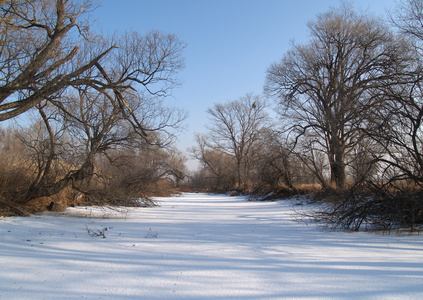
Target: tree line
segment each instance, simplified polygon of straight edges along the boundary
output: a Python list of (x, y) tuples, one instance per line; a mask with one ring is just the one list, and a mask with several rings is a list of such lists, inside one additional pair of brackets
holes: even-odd
[[(237, 189), (248, 193), (281, 190), (295, 194), (307, 186), (314, 186), (325, 195), (324, 199), (332, 203), (327, 210), (320, 212), (317, 218), (334, 227), (357, 230), (363, 227), (389, 229), (405, 226), (413, 230), (423, 222), (423, 155), (423, 135), (421, 123), (423, 115), (422, 82), (423, 0), (409, 0), (399, 3), (395, 11), (390, 14), (388, 22), (364, 13), (358, 13), (347, 3), (319, 15), (309, 23), (310, 39), (306, 44), (293, 44), (281, 60), (270, 65), (267, 71), (263, 97), (250, 94), (225, 104), (217, 104), (207, 111), (211, 120), (208, 133), (196, 137), (197, 144), (192, 150), (192, 155), (201, 161), (202, 167), (194, 178), (198, 185), (222, 191)], [(266, 113), (266, 104), (270, 99), (276, 101), (278, 121), (271, 120)]]
[[(184, 66), (183, 51), (186, 45), (176, 35), (153, 31), (143, 35), (137, 32), (126, 32), (116, 36), (105, 36), (93, 31), (89, 13), (96, 8), (91, 0), (0, 0), (1, 46), (0, 121), (21, 119), (15, 126), (0, 129), (0, 195), (1, 209), (22, 213), (35, 206), (93, 204), (108, 205), (154, 205), (149, 197), (184, 183), (192, 189), (223, 192), (232, 191), (258, 195), (289, 195), (312, 191), (331, 205), (317, 215), (318, 219), (334, 227), (357, 230), (365, 226), (386, 229), (405, 226), (413, 230), (423, 222), (423, 147), (421, 123), (423, 118), (422, 81), (423, 0), (403, 0), (385, 20), (355, 10), (346, 3), (317, 16), (308, 23), (311, 38), (304, 44), (293, 44), (280, 60), (270, 65), (267, 70), (263, 95), (246, 94), (235, 100), (216, 104), (207, 110), (210, 120), (207, 133), (195, 135), (196, 143), (189, 154), (201, 162), (198, 172), (188, 174), (183, 153), (174, 147), (173, 142), (186, 117), (185, 112), (164, 103), (173, 88), (180, 84), (178, 75)], [(271, 118), (268, 111), (275, 102), (277, 118)]]

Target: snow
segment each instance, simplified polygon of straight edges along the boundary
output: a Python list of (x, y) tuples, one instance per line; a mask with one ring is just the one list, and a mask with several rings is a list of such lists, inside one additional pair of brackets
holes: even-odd
[(352, 233), (323, 231), (319, 227), (295, 221), (294, 201), (250, 202), (243, 197), (201, 194), (184, 194), (180, 197), (160, 198), (160, 207), (113, 211), (90, 207), (69, 208), (63, 213), (48, 213), (26, 217), (13, 217), (0, 219), (0, 299), (423, 299), (423, 239), (421, 235), (378, 235), (364, 232)]

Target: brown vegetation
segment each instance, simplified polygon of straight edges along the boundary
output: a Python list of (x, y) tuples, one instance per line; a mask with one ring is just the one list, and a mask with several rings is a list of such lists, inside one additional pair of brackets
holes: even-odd
[[(0, 155), (2, 159), (0, 163), (0, 211), (2, 216), (13, 215), (23, 215), (47, 210), (54, 211), (60, 211), (70, 206), (89, 205), (140, 206), (156, 205), (149, 198), (153, 196), (167, 196), (176, 191), (178, 179), (181, 175), (174, 174), (185, 174), (184, 157), (180, 153), (173, 151), (167, 151), (155, 146), (145, 146), (144, 151), (117, 151), (111, 152), (106, 156), (100, 157), (95, 161), (92, 178), (89, 183), (84, 185), (69, 185), (53, 195), (27, 199), (27, 194), (33, 184), (38, 179), (39, 166), (34, 163), (34, 154), (19, 138), (19, 131), (9, 128), (5, 130), (0, 129), (0, 134), (2, 138), (0, 145)], [(52, 168), (48, 177), (49, 182), (54, 183), (61, 180), (63, 175), (78, 169), (78, 165), (73, 165), (69, 162), (57, 161)]]

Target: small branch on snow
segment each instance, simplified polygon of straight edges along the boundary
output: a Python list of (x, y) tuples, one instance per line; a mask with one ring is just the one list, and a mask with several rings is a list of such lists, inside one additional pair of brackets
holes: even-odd
[(89, 228), (88, 227), (86, 224), (86, 229), (89, 235), (89, 236), (94, 237), (99, 237), (106, 238), (105, 232), (109, 230), (107, 229), (111, 229), (111, 227), (104, 227), (104, 228), (100, 230), (101, 229), (95, 229), (93, 230)]
[(158, 234), (158, 232), (153, 232), (151, 228), (150, 228), (145, 237), (146, 238), (157, 238)]

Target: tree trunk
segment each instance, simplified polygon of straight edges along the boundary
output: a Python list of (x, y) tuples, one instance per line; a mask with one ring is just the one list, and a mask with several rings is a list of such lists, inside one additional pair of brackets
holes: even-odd
[(344, 153), (343, 148), (339, 140), (338, 139), (334, 139), (333, 144), (334, 153), (333, 158), (330, 159), (331, 177), (331, 183), (334, 188), (338, 189), (342, 189), (345, 187), (346, 183), (346, 169), (344, 159)]
[(23, 204), (31, 200), (41, 197), (49, 197), (57, 194), (70, 185), (71, 185), (79, 190), (82, 190), (87, 187), (94, 173), (94, 165), (92, 159), (88, 158), (81, 168), (75, 171), (70, 171), (65, 177), (58, 181), (52, 184), (48, 185), (39, 185), (32, 187), (32, 189), (28, 190), (26, 195), (22, 201)]
[(243, 184), (242, 180), (241, 169), (241, 159), (237, 158), (237, 182), (238, 180), (237, 184), (237, 188), (241, 188)]

